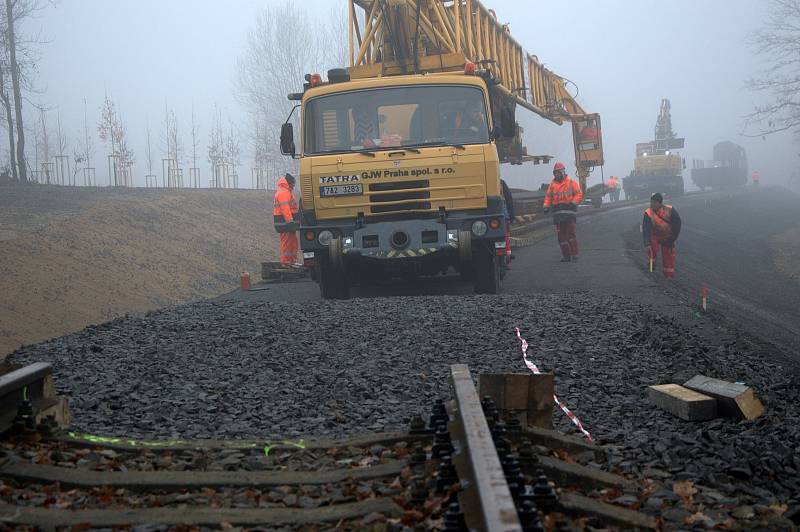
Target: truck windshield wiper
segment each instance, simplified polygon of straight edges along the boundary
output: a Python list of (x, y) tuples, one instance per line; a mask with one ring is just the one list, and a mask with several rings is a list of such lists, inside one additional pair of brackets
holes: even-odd
[(432, 140), (427, 142), (416, 144), (409, 146), (403, 146), (402, 149), (407, 149), (410, 147), (452, 147), (461, 150), (466, 150), (466, 147), (462, 144), (446, 142), (442, 139), (443, 140)]

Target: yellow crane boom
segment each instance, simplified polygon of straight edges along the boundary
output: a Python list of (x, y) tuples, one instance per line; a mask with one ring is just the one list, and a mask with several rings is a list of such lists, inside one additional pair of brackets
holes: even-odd
[(352, 79), (396, 75), (463, 70), (469, 61), (490, 71), (509, 100), (557, 124), (572, 122), (577, 172), (583, 184), (591, 169), (603, 164), (602, 140), (599, 115), (586, 113), (566, 88), (566, 80), (543, 66), (537, 57), (528, 53), (511, 35), (507, 25), (499, 23), (495, 14), (478, 0), (347, 0), (349, 25), (349, 69)]

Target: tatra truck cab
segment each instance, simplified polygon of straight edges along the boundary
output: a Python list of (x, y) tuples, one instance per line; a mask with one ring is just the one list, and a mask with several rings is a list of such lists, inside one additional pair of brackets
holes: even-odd
[(301, 225), (299, 235), (305, 267), (311, 268), (324, 298), (348, 298), (352, 284), (388, 279), (439, 275), (454, 269), (473, 281), (476, 293), (498, 293), (506, 259), (506, 210), (500, 184), (500, 163), (495, 142), (500, 136), (514, 136), (514, 128), (495, 127), (493, 102), (492, 75), (469, 64), (464, 72), (435, 73), (350, 80), (346, 70), (332, 70), (324, 83), (318, 75), (308, 76), (304, 92), (288, 96), (300, 102), (300, 141), (297, 149), (292, 123), (287, 121), (281, 132), (281, 150), (299, 159)]

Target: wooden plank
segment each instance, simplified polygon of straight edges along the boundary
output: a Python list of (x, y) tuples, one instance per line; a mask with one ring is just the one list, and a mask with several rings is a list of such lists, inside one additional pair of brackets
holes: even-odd
[(626, 529), (641, 529), (654, 530), (658, 529), (658, 523), (655, 518), (633, 510), (616, 506), (575, 493), (563, 491), (560, 495), (559, 504), (567, 513), (589, 515), (596, 516), (605, 522), (620, 525)]
[(346, 479), (365, 480), (398, 475), (406, 465), (405, 461), (398, 460), (366, 468), (333, 470), (320, 472), (306, 471), (291, 472), (287, 471), (138, 471), (116, 472), (73, 469), (56, 466), (25, 463), (8, 463), (0, 467), (0, 477), (40, 483), (59, 483), (63, 486), (82, 487), (108, 486), (117, 488), (175, 490), (230, 486), (253, 487), (269, 487), (285, 485), (319, 485), (340, 483)]
[(376, 498), (354, 503), (341, 504), (310, 509), (288, 508), (220, 508), (216, 509), (207, 507), (82, 510), (70, 510), (15, 506), (0, 503), (0, 513), (5, 524), (30, 525), (49, 530), (65, 526), (90, 525), (94, 528), (115, 527), (152, 523), (171, 526), (178, 525), (197, 525), (217, 528), (221, 522), (237, 526), (263, 526), (272, 528), (283, 525), (295, 525), (350, 520), (373, 513), (379, 513), (391, 517), (398, 517), (404, 512), (391, 498)]
[(687, 421), (702, 421), (712, 419), (717, 416), (717, 402), (714, 398), (676, 384), (664, 384), (648, 386), (648, 397), (651, 403), (676, 416)]
[(538, 427), (544, 429), (553, 429), (553, 411), (554, 377), (552, 373), (544, 373), (537, 375), (530, 374), (529, 381), (527, 407), (527, 427)]
[(764, 406), (756, 396), (752, 389), (742, 384), (737, 384), (701, 375), (697, 375), (684, 384), (684, 387), (718, 399), (718, 411), (725, 416), (738, 417), (750, 420), (757, 418), (764, 413)]
[(521, 431), (520, 435), (512, 437), (520, 440), (527, 437), (534, 445), (541, 445), (549, 448), (553, 450), (563, 450), (569, 453), (578, 454), (587, 451), (593, 452), (601, 458), (604, 454), (602, 448), (593, 443), (589, 442), (585, 438), (564, 434), (553, 430), (549, 430), (536, 427), (529, 427)]
[(478, 381), (478, 393), (480, 398), (489, 397), (493, 400), (499, 409), (501, 409), (505, 402), (505, 398), (504, 394), (505, 388), (505, 374), (480, 374)]
[(101, 437), (78, 433), (67, 433), (58, 439), (67, 443), (83, 446), (105, 448), (123, 451), (132, 451), (137, 452), (143, 449), (158, 451), (169, 450), (175, 451), (190, 450), (262, 449), (269, 445), (271, 452), (302, 449), (317, 450), (322, 449), (352, 447), (368, 448), (374, 445), (392, 445), (398, 442), (403, 441), (410, 443), (431, 439), (427, 436), (421, 435), (410, 435), (404, 432), (387, 432), (349, 438), (338, 439), (299, 440), (295, 442), (287, 440), (139, 440), (123, 438)]
[(529, 386), (531, 381), (529, 372), (528, 374), (504, 374), (504, 399), (502, 408), (506, 410), (523, 411), (527, 411), (528, 407)]
[(523, 471), (527, 474), (534, 475), (537, 469), (540, 469), (558, 485), (562, 487), (573, 485), (583, 488), (591, 488), (595, 489), (614, 488), (623, 489), (633, 484), (623, 477), (597, 469), (577, 464), (573, 464), (546, 456), (538, 456), (538, 463), (532, 464), (531, 471)]

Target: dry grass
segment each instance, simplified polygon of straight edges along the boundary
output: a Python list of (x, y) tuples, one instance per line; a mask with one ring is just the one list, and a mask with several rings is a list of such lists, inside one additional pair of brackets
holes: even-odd
[(272, 228), (269, 195), (264, 192), (250, 191), (118, 189), (0, 186), (0, 358), (20, 345), (64, 334), (127, 313), (144, 311), (220, 294), (237, 287), (240, 269), (260, 272), (260, 262), (277, 258), (277, 236)]

